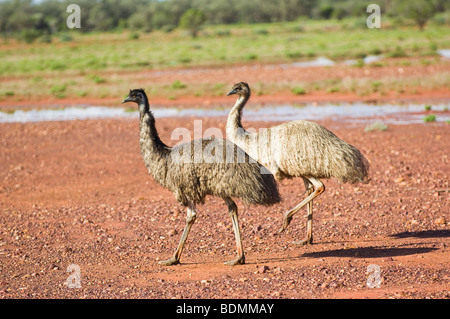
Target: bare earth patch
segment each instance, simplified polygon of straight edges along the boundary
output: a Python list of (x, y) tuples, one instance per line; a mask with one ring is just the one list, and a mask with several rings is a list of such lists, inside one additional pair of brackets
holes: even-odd
[[(211, 198), (199, 210), (198, 218), (192, 229), (179, 266), (161, 267), (157, 261), (169, 258), (174, 252), (184, 226), (185, 212), (175, 201), (173, 194), (156, 184), (146, 170), (140, 156), (138, 140), (138, 119), (132, 120), (112, 120), (1, 124), (0, 129), (0, 298), (321, 298), (449, 298), (450, 270), (449, 157), (449, 124), (390, 125), (387, 131), (364, 132), (364, 126), (344, 127), (334, 122), (320, 122), (338, 135), (361, 150), (371, 162), (371, 182), (366, 185), (349, 185), (325, 180), (326, 192), (315, 200), (313, 228), (315, 243), (311, 246), (298, 246), (292, 243), (305, 235), (306, 221), (301, 212), (296, 215), (285, 233), (277, 234), (284, 212), (299, 202), (304, 196), (303, 182), (298, 179), (283, 181), (280, 187), (283, 202), (273, 207), (251, 207), (247, 210), (238, 202), (240, 224), (247, 264), (230, 268), (222, 264), (235, 255), (235, 241), (226, 207), (221, 199)], [(158, 119), (157, 126), (162, 140), (171, 146), (178, 142), (169, 140), (175, 127), (193, 128), (193, 119)], [(68, 288), (66, 268), (73, 263), (80, 267), (81, 288)], [(369, 288), (367, 266), (377, 264), (380, 270), (380, 288)], [(205, 118), (202, 128), (219, 127), (224, 133), (225, 118)], [(277, 123), (250, 123), (255, 128)]]

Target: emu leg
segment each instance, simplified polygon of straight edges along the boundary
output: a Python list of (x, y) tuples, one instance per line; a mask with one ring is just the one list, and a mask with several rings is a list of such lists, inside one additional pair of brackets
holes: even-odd
[(166, 266), (179, 264), (181, 255), (184, 245), (189, 233), (190, 229), (194, 223), (196, 219), (196, 217), (195, 206), (192, 204), (188, 206), (187, 211), (186, 224), (180, 240), (180, 242), (176, 251), (175, 252), (174, 256), (168, 260), (159, 262), (160, 265)]
[(238, 221), (237, 207), (234, 201), (230, 198), (226, 198), (224, 199), (228, 206), (230, 216), (231, 216), (233, 228), (235, 234), (237, 249), (237, 253), (238, 255), (236, 259), (226, 262), (224, 263), (227, 265), (233, 265), (244, 264), (245, 262), (245, 258), (243, 250)]
[[(306, 236), (303, 240), (299, 240), (294, 242), (296, 244), (303, 245), (312, 244), (313, 240), (312, 233), (312, 220), (313, 204), (313, 200), (310, 200), (307, 204), (307, 231)], [(310, 183), (308, 179), (304, 179), (305, 186), (306, 190), (306, 196), (309, 196), (313, 191), (313, 187), (312, 183)]]
[[(283, 232), (288, 226), (292, 219), (292, 216), (296, 213), (302, 208), (316, 197), (325, 191), (325, 187), (321, 181), (315, 178), (311, 177), (307, 177), (308, 181), (312, 183), (314, 190), (311, 194), (306, 197), (302, 202), (287, 212), (284, 216), (282, 228), (279, 231), (279, 233)], [(312, 228), (312, 203), (311, 208), (308, 212), (308, 223)], [(311, 235), (312, 239), (312, 229), (310, 229)]]

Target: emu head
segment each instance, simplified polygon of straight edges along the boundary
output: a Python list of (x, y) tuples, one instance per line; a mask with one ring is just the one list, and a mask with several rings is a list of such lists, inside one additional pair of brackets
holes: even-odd
[(250, 95), (250, 90), (249, 85), (245, 82), (239, 82), (233, 86), (231, 91), (227, 94), (227, 96), (235, 94), (238, 94), (239, 96), (246, 95)]
[(139, 107), (139, 109), (141, 113), (145, 113), (149, 111), (149, 105), (148, 101), (147, 96), (144, 89), (132, 89), (134, 90), (130, 90), (129, 94), (122, 102), (122, 103), (133, 102), (137, 103)]
[(122, 103), (133, 102), (140, 104), (146, 101), (147, 99), (146, 94), (144, 89), (132, 89), (134, 90), (130, 90), (129, 94), (122, 102)]

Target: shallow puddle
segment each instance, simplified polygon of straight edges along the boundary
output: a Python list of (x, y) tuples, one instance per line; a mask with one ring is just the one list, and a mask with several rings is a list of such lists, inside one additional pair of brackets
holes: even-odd
[[(243, 116), (246, 121), (274, 121), (309, 120), (333, 120), (348, 123), (373, 123), (376, 119), (388, 124), (403, 124), (424, 123), (425, 104), (385, 104), (347, 103), (345, 104), (328, 104), (318, 105), (308, 104), (299, 106), (291, 105), (263, 106), (265, 107), (247, 106), (243, 112)], [(13, 112), (0, 112), (0, 122), (24, 122), (57, 121), (110, 118), (138, 118), (138, 112), (123, 108), (92, 106), (86, 107), (69, 107), (62, 109), (32, 110), (17, 110)], [(221, 116), (226, 117), (230, 109), (190, 109), (160, 108), (156, 107), (152, 108), (155, 118), (174, 117), (214, 117)], [(450, 102), (433, 105), (428, 113), (439, 112), (436, 116), (436, 121), (443, 122), (450, 120), (450, 113), (445, 111), (449, 110)]]

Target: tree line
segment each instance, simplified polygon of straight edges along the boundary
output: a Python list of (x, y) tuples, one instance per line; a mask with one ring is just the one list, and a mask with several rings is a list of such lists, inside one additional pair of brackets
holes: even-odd
[(380, 6), (383, 14), (391, 15), (402, 14), (410, 18), (420, 20), (421, 24), (436, 13), (450, 10), (450, 5), (447, 0), (276, 0), (121, 0), (43, 0), (39, 1), (27, 0), (0, 0), (0, 33), (5, 37), (15, 36), (24, 38), (31, 37), (48, 36), (54, 33), (67, 30), (66, 20), (70, 13), (66, 12), (67, 6), (72, 3), (79, 5), (81, 12), (81, 32), (100, 31), (109, 31), (125, 29), (149, 32), (156, 30), (170, 31), (180, 26), (190, 29), (194, 37), (199, 29), (194, 26), (204, 24), (235, 24), (279, 22), (296, 20), (301, 17), (315, 19), (342, 19), (347, 17), (367, 15), (366, 9), (369, 4), (375, 3)]

